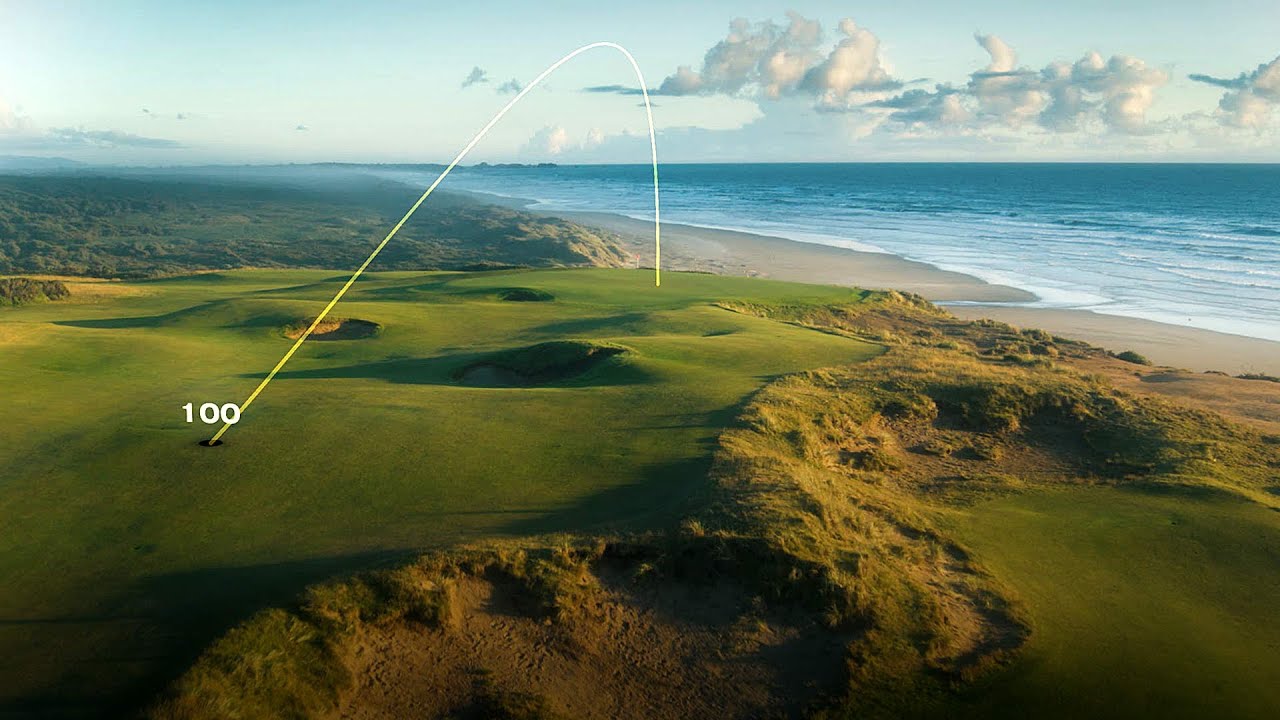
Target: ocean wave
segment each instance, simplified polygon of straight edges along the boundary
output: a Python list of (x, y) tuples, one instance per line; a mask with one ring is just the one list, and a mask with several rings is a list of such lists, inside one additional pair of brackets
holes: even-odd
[(1244, 234), (1263, 237), (1280, 237), (1280, 229), (1260, 226), (1238, 226), (1231, 230)]
[[(1002, 169), (1026, 175), (997, 185), (973, 182), (977, 168), (887, 168), (839, 174), (823, 167), (788, 166), (780, 179), (777, 166), (674, 166), (663, 179), (663, 217), (675, 222), (778, 236), (865, 251), (886, 252), (1036, 293), (1041, 306), (1103, 308), (1111, 314), (1170, 317), (1174, 322), (1230, 331), (1248, 326), (1252, 335), (1280, 315), (1280, 194), (1269, 175), (1259, 176), (1245, 203), (1238, 186), (1193, 185), (1181, 177), (1152, 184), (1131, 184), (1105, 189), (1081, 175), (1090, 169)], [(644, 167), (582, 166), (540, 171), (486, 172), (467, 176), (456, 188), (540, 200), (536, 208), (612, 212), (647, 219), (653, 194)]]

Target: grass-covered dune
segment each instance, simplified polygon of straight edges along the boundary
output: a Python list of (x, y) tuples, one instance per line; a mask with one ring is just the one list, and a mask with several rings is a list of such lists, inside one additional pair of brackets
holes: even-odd
[(512, 539), (435, 552), (407, 565), (314, 586), (292, 606), (264, 612), (215, 643), (152, 711), (156, 718), (249, 716), (362, 717), (401, 713), (509, 718), (757, 716), (867, 717), (1270, 717), (1280, 702), (1280, 625), (1273, 618), (1280, 591), (1280, 437), (1185, 403), (1117, 390), (1107, 373), (1134, 373), (1099, 349), (999, 323), (962, 323), (915, 299), (890, 293), (862, 293), (841, 303), (725, 300), (722, 310), (831, 338), (874, 337), (890, 349), (876, 358), (781, 376), (753, 395), (718, 436), (705, 491), (683, 509), (678, 527)]
[[(240, 403), (293, 342), (287, 335), (320, 311), (348, 276), (333, 270), (228, 271), (140, 281), (81, 284), (65, 301), (0, 308), (0, 376), (6, 416), (0, 455), (0, 709), (59, 717), (90, 717), (145, 705), (213, 639), (263, 606), (286, 604), (308, 584), (452, 544), (559, 532), (637, 532), (673, 526), (710, 490), (708, 475), (716, 437), (749, 397), (771, 379), (797, 371), (864, 360), (883, 352), (880, 345), (726, 311), (717, 302), (804, 304), (857, 302), (860, 295), (844, 289), (673, 272), (655, 289), (651, 272), (603, 269), (483, 272), (381, 272), (364, 275), (334, 312), (335, 317), (377, 324), (376, 334), (306, 344), (216, 449), (198, 446), (215, 428), (186, 422), (183, 404)], [(470, 386), (458, 374), (480, 362), (533, 371), (535, 381), (505, 386)], [(583, 369), (575, 361), (601, 348), (626, 348)], [(511, 301), (513, 288), (539, 301)], [(573, 376), (559, 379), (538, 375), (549, 369)]]

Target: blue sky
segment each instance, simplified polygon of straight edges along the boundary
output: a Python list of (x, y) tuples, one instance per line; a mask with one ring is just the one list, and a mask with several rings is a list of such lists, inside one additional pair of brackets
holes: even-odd
[[(1280, 4), (1273, 0), (1229, 0), (1216, 5), (1178, 0), (1027, 2), (895, 0), (869, 3), (661, 2), (461, 2), (310, 3), (50, 2), (0, 0), (0, 154), (53, 155), (92, 162), (157, 164), (310, 161), (426, 162), (447, 160), (529, 79), (569, 50), (592, 41), (615, 40), (635, 53), (654, 91), (661, 157), (664, 161), (1051, 160), (1280, 160)], [(617, 54), (598, 49), (566, 66), (523, 100), (471, 157), (490, 161), (643, 162), (646, 157), (644, 118), (630, 66)]]

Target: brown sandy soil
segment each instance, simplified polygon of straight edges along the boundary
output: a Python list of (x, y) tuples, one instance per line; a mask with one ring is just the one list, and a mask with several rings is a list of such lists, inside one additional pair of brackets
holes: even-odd
[(805, 612), (767, 611), (739, 587), (725, 581), (707, 584), (636, 580), (620, 571), (598, 571), (599, 589), (575, 617), (555, 621), (529, 616), (514, 599), (520, 590), (501, 579), (465, 577), (459, 580), (449, 622), (439, 630), (398, 623), (371, 632), (356, 653), (357, 688), (343, 703), (336, 717), (352, 720), (394, 717), (487, 717), (493, 698), (535, 698), (556, 716), (578, 719), (733, 718), (794, 716), (843, 677), (844, 655), (849, 638), (821, 627)]
[(1239, 378), (1213, 373), (1194, 372), (1166, 367), (1142, 367), (1111, 358), (1095, 358), (1073, 361), (1074, 365), (1085, 370), (1105, 374), (1119, 389), (1136, 394), (1157, 395), (1191, 406), (1210, 410), (1263, 431), (1280, 435), (1280, 383)]

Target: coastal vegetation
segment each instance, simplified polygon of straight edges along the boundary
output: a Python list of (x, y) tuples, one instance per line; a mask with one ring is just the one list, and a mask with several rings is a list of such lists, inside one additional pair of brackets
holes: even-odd
[[(638, 532), (676, 524), (708, 488), (711, 444), (744, 401), (772, 377), (876, 356), (880, 345), (725, 311), (711, 304), (725, 298), (758, 303), (844, 303), (858, 298), (848, 289), (674, 272), (655, 290), (651, 272), (614, 269), (513, 270), (489, 272), (374, 272), (362, 277), (333, 314), (335, 323), (363, 320), (380, 328), (373, 335), (305, 344), (215, 449), (199, 446), (216, 428), (186, 421), (182, 404), (241, 402), (293, 343), (287, 335), (316, 316), (348, 276), (337, 270), (230, 270), (101, 285), (116, 291), (88, 304), (75, 300), (5, 308), (0, 320), (6, 412), (19, 419), (0, 434), (0, 514), (7, 526), (0, 538), (0, 605), (11, 622), (0, 626), (0, 696), (5, 704), (75, 714), (80, 707), (120, 714), (147, 703), (209, 643), (260, 608), (283, 605), (309, 585), (359, 570), (401, 563), (423, 549), (557, 532)], [(475, 383), (458, 375), (477, 363), (504, 366), (529, 376), (510, 383)], [(553, 300), (511, 303), (500, 295), (521, 287)]]
[[(538, 535), (434, 551), (409, 564), (314, 586), (293, 605), (261, 613), (211, 647), (152, 712), (157, 719), (251, 715), (318, 717), (358, 712), (363, 703), (423, 702), (438, 716), (488, 712), (493, 717), (675, 717), (708, 712), (746, 716), (767, 712), (818, 717), (1127, 717), (1139, 712), (1194, 716), (1212, 706), (1233, 716), (1260, 716), (1275, 694), (1261, 685), (1278, 670), (1265, 647), (1276, 639), (1267, 604), (1250, 593), (1279, 598), (1280, 584), (1256, 582), (1280, 540), (1275, 473), (1280, 464), (1280, 439), (1199, 408), (1118, 390), (1090, 363), (1109, 362), (1106, 351), (1044, 333), (991, 322), (963, 323), (909, 294), (858, 292), (842, 303), (720, 300), (722, 310), (854, 340), (874, 338), (889, 351), (873, 359), (782, 375), (755, 394), (717, 436), (707, 488), (674, 524), (640, 531)], [(1264, 637), (1238, 644), (1258, 669), (1242, 675), (1232, 658), (1170, 663), (1162, 653), (1200, 635), (1238, 632), (1218, 619), (1226, 607)], [(586, 687), (547, 680), (533, 669), (526, 678), (485, 642), (481, 624), (505, 622), (535, 640), (507, 640), (541, 662), (563, 661), (561, 675), (594, 678)], [(1033, 529), (1013, 507), (1072, 514), (1089, 507), (1095, 518), (1124, 517), (1122, 526), (1087, 524), (1062, 533), (1057, 544), (1018, 545)], [(667, 689), (669, 705), (638, 707), (608, 704), (638, 682), (657, 683), (663, 656), (675, 654), (699, 689)], [(1156, 698), (1093, 671), (1098, 641), (1123, 645), (1130, 683), (1170, 682)], [(1189, 541), (1248, 544), (1207, 576), (1176, 558)], [(581, 358), (597, 345), (514, 350), (515, 358)], [(1110, 584), (1104, 588), (1075, 588), (1072, 572), (1027, 571), (1057, 563)], [(620, 631), (619, 616), (638, 623), (649, 644), (636, 650)], [(807, 683), (795, 683), (787, 648), (805, 647)], [(710, 626), (725, 641), (718, 646), (668, 640), (677, 631), (696, 638)], [(460, 684), (412, 679), (466, 673), (483, 680)], [(454, 637), (482, 643), (479, 656), (457, 653)], [(1133, 532), (1166, 550), (1119, 546)], [(1201, 608), (1191, 615), (1143, 615), (1184, 604)], [(1163, 596), (1137, 600), (1154, 573)], [(1112, 594), (1129, 599), (1133, 606), (1095, 605)], [(1124, 578), (1126, 563), (1145, 562), (1137, 577)], [(1221, 689), (1211, 699), (1197, 694), (1204, 681)], [(631, 681), (608, 673), (623, 662)]]
[[(0, 176), (0, 274), (40, 274), (139, 279), (200, 270), (254, 267), (347, 268), (357, 267), (418, 196), (418, 188), (357, 176), (340, 183), (291, 185), (158, 177), (127, 179), (113, 177), (52, 175), (48, 176)], [(458, 269), (511, 266), (623, 266), (629, 260), (612, 234), (565, 221), (442, 195), (432, 197), (379, 258), (381, 269)]]
[(674, 718), (679, 717), (1268, 717), (1280, 701), (1277, 552), (1280, 547), (1280, 388), (1269, 375), (1192, 374), (1053, 334), (988, 320), (964, 321), (913, 294), (673, 272), (655, 289), (650, 272), (617, 269), (629, 259), (610, 233), (444, 195), (433, 199), (345, 297), (216, 450), (198, 445), (213, 429), (183, 420), (181, 405), (241, 400), (304, 332), (416, 194), (410, 187), (360, 177), (282, 185), (151, 177), (123, 180), (87, 176), (0, 179), (0, 271), (34, 274), (0, 280), (0, 378), (14, 422), (1, 435), (0, 628), (0, 708), (70, 717), (145, 711), (156, 720), (244, 717)]
[(19, 305), (40, 302), (45, 302), (64, 299), (72, 295), (69, 289), (63, 282), (55, 280), (44, 280), (20, 277), (0, 278), (0, 305)]

